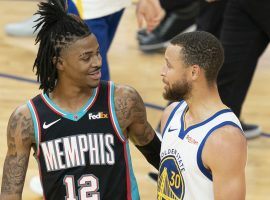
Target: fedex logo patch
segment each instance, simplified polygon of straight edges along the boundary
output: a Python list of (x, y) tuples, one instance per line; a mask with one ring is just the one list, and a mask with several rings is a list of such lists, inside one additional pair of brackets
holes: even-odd
[(108, 114), (102, 113), (104, 112), (100, 112), (96, 114), (90, 113), (89, 113), (88, 117), (89, 115), (89, 120), (93, 120), (100, 119), (108, 118)]

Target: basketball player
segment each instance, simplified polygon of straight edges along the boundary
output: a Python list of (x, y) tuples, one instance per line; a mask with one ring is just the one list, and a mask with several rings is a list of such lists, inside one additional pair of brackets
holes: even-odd
[[(68, 8), (69, 12), (75, 14), (79, 15), (83, 19), (97, 39), (100, 47), (100, 52), (102, 59), (102, 66), (101, 71), (102, 73), (101, 80), (110, 80), (109, 62), (107, 58), (108, 53), (116, 32), (121, 19), (124, 12), (125, 8), (129, 6), (132, 0), (102, 0), (80, 1), (68, 0)], [(162, 19), (162, 9), (160, 5), (158, 0), (138, 0), (138, 5), (143, 8), (148, 10), (147, 17), (140, 16), (140, 20), (145, 19), (147, 26), (152, 28), (158, 24)]]
[(10, 199), (14, 200), (21, 199), (31, 146), (35, 151), (35, 155), (39, 165), (40, 173), (44, 194), (44, 199), (51, 200), (99, 199), (106, 200), (139, 200), (137, 184), (133, 173), (128, 141), (129, 138), (153, 165), (157, 168), (159, 164), (160, 141), (147, 121), (145, 108), (141, 97), (134, 89), (127, 86), (116, 85), (112, 82), (101, 82), (101, 58), (99, 52), (99, 46), (95, 37), (89, 30), (86, 24), (78, 16), (66, 14), (64, 3), (59, 0), (52, 0), (46, 3), (40, 3), (38, 12), (41, 16), (38, 22), (37, 28), (42, 27), (35, 41), (40, 43), (34, 66), (38, 80), (43, 93), (31, 99), (28, 103), (17, 108), (10, 118), (8, 126), (8, 151), (5, 160), (1, 192), (1, 200)]
[(176, 102), (167, 107), (162, 117), (161, 130), (163, 130), (163, 137), (160, 154), (161, 162), (159, 170), (158, 185), (158, 199), (205, 200), (223, 200), (227, 199), (234, 200), (245, 200), (245, 170), (247, 151), (246, 141), (239, 121), (232, 111), (223, 104), (219, 96), (216, 83), (217, 74), (223, 62), (224, 58), (223, 49), (219, 41), (212, 34), (205, 32), (191, 32), (178, 35), (172, 39), (170, 44), (166, 50), (165, 55), (166, 63), (162, 70), (161, 75), (163, 79), (164, 87), (164, 97), (169, 100), (174, 101), (185, 99), (180, 102)]

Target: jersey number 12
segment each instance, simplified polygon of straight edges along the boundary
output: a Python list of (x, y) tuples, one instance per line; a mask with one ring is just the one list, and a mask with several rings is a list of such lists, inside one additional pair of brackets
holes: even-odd
[(84, 200), (98, 200), (100, 199), (100, 195), (99, 192), (97, 192), (99, 188), (99, 183), (97, 178), (92, 174), (86, 174), (88, 175), (83, 175), (79, 178), (78, 183), (79, 190), (78, 191), (79, 199), (76, 195), (75, 189), (75, 185), (74, 176), (72, 175), (66, 175), (63, 181), (66, 187), (66, 200), (79, 200), (77, 199)]

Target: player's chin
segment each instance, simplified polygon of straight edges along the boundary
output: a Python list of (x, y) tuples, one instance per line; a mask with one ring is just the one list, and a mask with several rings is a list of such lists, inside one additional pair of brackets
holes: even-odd
[(100, 79), (94, 79), (96, 80), (92, 80), (88, 82), (88, 86), (92, 88), (94, 88), (98, 87), (99, 83), (100, 83)]
[(168, 84), (164, 85), (163, 89), (163, 93), (167, 93), (169, 90), (170, 89), (168, 85), (166, 85)]

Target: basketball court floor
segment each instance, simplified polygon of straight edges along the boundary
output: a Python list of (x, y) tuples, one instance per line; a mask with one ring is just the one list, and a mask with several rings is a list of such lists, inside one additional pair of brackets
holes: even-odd
[[(18, 38), (5, 35), (4, 30), (5, 23), (16, 22), (29, 18), (34, 13), (37, 8), (35, 1), (22, 1), (0, 0), (0, 106), (0, 179), (2, 179), (2, 169), (7, 148), (6, 139), (6, 129), (9, 117), (13, 111), (18, 105), (26, 103), (27, 100), (39, 93), (38, 86), (35, 82), (35, 76), (32, 70), (32, 66), (36, 55), (37, 48), (34, 44), (34, 38)], [(164, 63), (163, 57), (163, 53), (149, 54), (145, 54), (139, 50), (136, 40), (136, 34), (137, 26), (135, 16), (135, 6), (131, 5), (126, 11), (123, 17), (109, 54), (109, 58), (112, 80), (117, 83), (126, 84), (130, 85), (137, 89), (145, 102), (147, 109), (148, 118), (152, 126), (156, 127), (162, 113), (162, 108), (166, 105), (166, 101), (162, 97), (162, 84), (160, 74), (160, 70)], [(246, 170), (247, 178), (247, 200), (270, 200), (270, 134), (266, 133), (255, 139), (248, 141), (248, 161)], [(260, 60), (254, 79), (244, 106), (243, 115), (243, 119), (247, 122), (252, 122), (260, 125), (265, 132), (270, 132), (270, 89), (269, 85), (270, 69), (270, 48), (268, 48)], [(138, 151), (131, 144), (132, 158), (133, 164), (139, 187), (142, 200), (151, 200), (156, 198), (156, 183), (150, 180), (147, 173), (154, 170), (144, 159)], [(38, 175), (38, 167), (36, 161), (31, 156), (24, 188), (23, 195), (23, 200), (35, 200), (42, 198), (31, 190), (29, 185), (32, 177)]]

